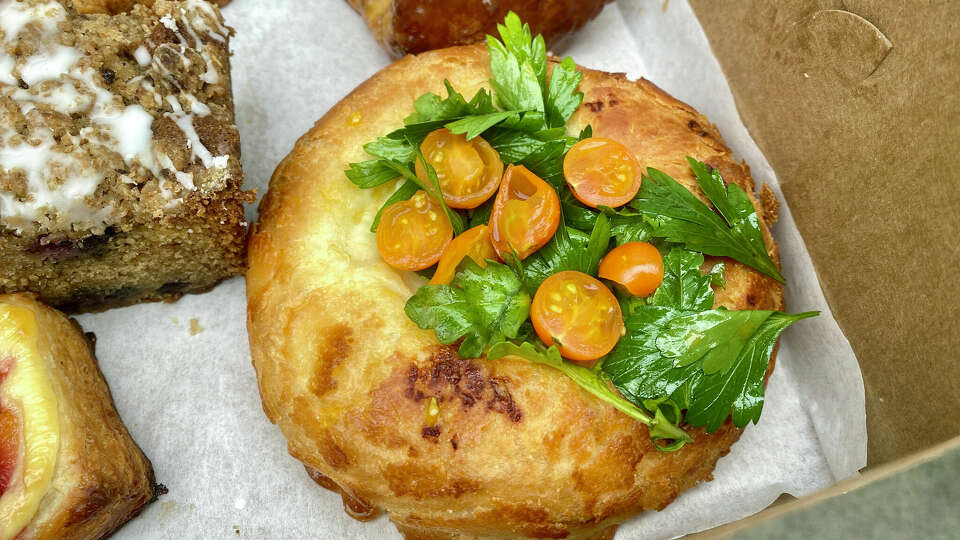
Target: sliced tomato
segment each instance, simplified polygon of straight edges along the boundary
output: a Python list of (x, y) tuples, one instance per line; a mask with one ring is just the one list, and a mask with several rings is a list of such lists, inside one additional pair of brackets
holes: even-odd
[(563, 168), (565, 178), (575, 197), (585, 205), (595, 208), (599, 206), (619, 207), (631, 201), (636, 195), (640, 188), (642, 176), (639, 165), (630, 150), (621, 143), (606, 138), (592, 137), (576, 143), (568, 152), (564, 159)]
[(576, 362), (589, 363), (610, 352), (625, 332), (625, 328), (619, 303), (611, 291), (598, 280), (584, 273), (576, 271), (563, 271), (548, 277), (538, 288), (531, 306), (531, 319), (536, 333), (546, 345), (557, 345), (563, 357)]
[(496, 260), (497, 256), (490, 239), (489, 228), (485, 225), (479, 225), (468, 230), (453, 239), (444, 250), (439, 260), (437, 269), (430, 281), (430, 284), (449, 284), (452, 280), (457, 269), (464, 258), (468, 257), (485, 269), (487, 260)]
[(613, 249), (606, 255), (600, 263), (598, 273), (599, 277), (613, 281), (625, 287), (633, 296), (642, 297), (648, 296), (656, 290), (662, 282), (664, 273), (661, 254), (653, 245), (646, 242), (629, 242)]
[(415, 271), (430, 267), (439, 260), (444, 249), (453, 237), (453, 229), (440, 204), (423, 191), (418, 191), (411, 199), (393, 204), (384, 210), (376, 233), (378, 249), (382, 259), (396, 269)]
[(560, 220), (560, 202), (556, 192), (550, 185), (523, 166), (510, 165), (506, 171), (494, 204), (489, 223), (491, 237), (494, 247), (502, 260), (507, 260), (515, 252), (520, 259), (524, 259), (545, 245), (552, 237), (556, 231)]
[[(457, 135), (442, 127), (427, 135), (420, 147), (426, 161), (435, 169), (444, 198), (449, 207), (463, 209), (475, 208), (490, 198), (497, 191), (505, 167), (499, 155), (490, 144), (480, 137), (476, 137), (468, 141), (463, 134)], [(418, 159), (415, 168), (417, 176), (428, 185), (430, 181), (422, 163)]]

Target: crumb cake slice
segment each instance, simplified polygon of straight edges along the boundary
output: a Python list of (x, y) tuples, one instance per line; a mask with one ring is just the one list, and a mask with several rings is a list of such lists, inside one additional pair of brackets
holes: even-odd
[(87, 311), (151, 300), (172, 300), (187, 292), (201, 292), (244, 270), (246, 225), (242, 205), (252, 197), (242, 190), (239, 138), (234, 119), (230, 80), (228, 40), (232, 30), (225, 26), (217, 8), (203, 0), (161, 0), (115, 15), (78, 13), (70, 0), (0, 0), (0, 292), (31, 291), (44, 301), (67, 311)]

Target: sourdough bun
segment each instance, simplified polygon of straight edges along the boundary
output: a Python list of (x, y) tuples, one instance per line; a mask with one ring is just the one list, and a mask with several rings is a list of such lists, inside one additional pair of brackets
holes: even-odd
[[(490, 79), (487, 51), (482, 45), (444, 49), (402, 59), (367, 80), (320, 119), (276, 169), (250, 238), (247, 281), (249, 338), (265, 412), (287, 437), (289, 450), (321, 484), (342, 493), (348, 512), (365, 519), (384, 511), (408, 538), (610, 537), (617, 524), (644, 510), (663, 508), (681, 492), (710, 477), (715, 464), (741, 434), (728, 423), (712, 434), (692, 430), (695, 442), (672, 454), (654, 450), (645, 427), (591, 396), (557, 370), (516, 359), (461, 359), (452, 348), (439, 345), (432, 331), (419, 330), (404, 314), (404, 304), (421, 282), (412, 274), (398, 272), (382, 261), (369, 226), (378, 208), (396, 187), (393, 183), (368, 190), (357, 189), (343, 174), (349, 163), (368, 159), (361, 145), (401, 126), (415, 98), (426, 92), (442, 93), (445, 77), (468, 98)], [(734, 161), (715, 128), (703, 116), (646, 81), (585, 69), (582, 85), (586, 100), (567, 125), (571, 134), (590, 124), (596, 135), (619, 140), (634, 152), (641, 166), (658, 167), (701, 196), (684, 156), (691, 155), (720, 169), (727, 180), (741, 185), (754, 199), (772, 258), (778, 257), (766, 223), (776, 210), (757, 201), (747, 166)], [(782, 287), (774, 281), (732, 260), (726, 260), (726, 288), (716, 290), (716, 303), (731, 309), (783, 309)], [(440, 402), (439, 422), (428, 428), (424, 415), (431, 396)]]

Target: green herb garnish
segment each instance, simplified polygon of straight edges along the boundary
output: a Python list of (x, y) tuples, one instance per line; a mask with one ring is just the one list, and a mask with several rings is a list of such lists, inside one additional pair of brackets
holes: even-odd
[(405, 311), (409, 318), (421, 328), (434, 330), (439, 342), (450, 345), (463, 337), (459, 350), (460, 356), (466, 358), (479, 358), (489, 344), (518, 337), (520, 328), (529, 316), (531, 297), (524, 288), (519, 278), (509, 266), (489, 261), (484, 269), (467, 258), (463, 271), (456, 273), (451, 285), (427, 285), (420, 288), (407, 302)]
[(706, 426), (708, 431), (715, 431), (732, 414), (735, 427), (743, 427), (750, 421), (758, 421), (763, 404), (763, 383), (767, 365), (778, 336), (789, 324), (818, 314), (810, 312), (793, 315), (773, 311), (712, 309), (715, 295), (710, 286), (719, 273), (702, 274), (703, 255), (674, 247), (664, 259), (664, 282), (646, 302), (631, 303), (623, 312), (627, 332), (603, 363), (603, 370), (626, 398), (635, 403), (672, 397), (679, 407), (686, 410), (686, 421), (692, 426)]
[[(345, 175), (359, 188), (372, 188), (402, 177), (405, 181), (378, 211), (371, 230), (376, 231), (383, 210), (422, 189), (441, 204), (456, 234), (489, 221), (493, 199), (469, 211), (452, 210), (444, 203), (437, 175), (419, 149), (428, 133), (444, 127), (469, 139), (481, 136), (498, 152), (504, 164), (522, 164), (553, 187), (561, 200), (562, 219), (551, 241), (523, 261), (507, 255), (508, 265), (490, 261), (485, 268), (466, 258), (449, 285), (424, 285), (408, 300), (404, 311), (422, 329), (433, 329), (441, 344), (460, 342), (459, 355), (466, 358), (515, 356), (557, 369), (589, 393), (649, 427), (650, 436), (661, 450), (676, 450), (693, 439), (679, 427), (685, 423), (715, 431), (730, 417), (737, 428), (758, 420), (762, 409), (764, 376), (778, 336), (788, 325), (817, 313), (788, 314), (772, 311), (714, 309), (714, 287), (724, 287), (724, 264), (719, 263), (703, 274), (704, 254), (731, 257), (781, 282), (785, 280), (767, 252), (757, 214), (747, 194), (737, 184), (726, 185), (718, 171), (688, 156), (697, 183), (712, 205), (706, 204), (665, 173), (649, 168), (635, 199), (622, 208), (589, 208), (574, 198), (563, 174), (563, 159), (574, 144), (593, 135), (589, 125), (576, 137), (566, 135), (566, 123), (585, 97), (578, 90), (582, 75), (570, 57), (555, 65), (547, 82), (548, 64), (543, 40), (511, 12), (498, 28), (500, 39), (488, 35), (492, 91), (479, 90), (469, 101), (445, 80), (446, 98), (429, 92), (419, 97), (402, 127), (363, 146), (372, 159), (351, 164)], [(569, 269), (596, 277), (600, 260), (616, 245), (637, 241), (652, 241), (663, 255), (664, 279), (654, 293), (645, 299), (620, 294), (620, 303), (627, 332), (610, 353), (588, 368), (563, 359), (557, 346), (546, 347), (536, 336), (529, 318), (531, 297), (547, 277)], [(417, 162), (426, 173), (425, 181), (415, 174)], [(656, 441), (673, 441), (664, 447)]]
[(653, 224), (653, 235), (684, 246), (691, 250), (714, 256), (726, 256), (748, 265), (782, 283), (786, 281), (766, 251), (756, 211), (747, 194), (736, 183), (725, 186), (720, 174), (703, 163), (688, 157), (688, 161), (695, 172), (697, 183), (720, 213), (718, 214), (675, 180), (663, 172), (650, 168), (643, 180), (639, 194), (630, 204)]

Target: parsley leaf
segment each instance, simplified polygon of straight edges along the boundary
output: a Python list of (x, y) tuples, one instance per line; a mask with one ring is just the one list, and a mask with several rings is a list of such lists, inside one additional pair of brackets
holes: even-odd
[(778, 337), (787, 326), (801, 319), (816, 316), (816, 312), (793, 314), (775, 312), (766, 319), (749, 339), (727, 371), (698, 379), (690, 391), (692, 400), (688, 406), (687, 421), (693, 425), (706, 425), (709, 432), (717, 429), (732, 412), (733, 422), (736, 427), (744, 427), (751, 421), (755, 423), (759, 421), (764, 401), (764, 377), (770, 357)]
[(653, 225), (653, 235), (675, 243), (683, 244), (689, 249), (716, 256), (727, 256), (750, 266), (782, 283), (786, 280), (769, 256), (764, 245), (755, 209), (744, 191), (734, 183), (724, 188), (723, 180), (716, 171), (710, 172), (706, 165), (688, 157), (697, 177), (697, 182), (723, 216), (719, 215), (671, 177), (660, 171), (650, 168), (645, 176), (638, 196), (630, 204), (644, 215)]
[(477, 115), (483, 115), (498, 112), (494, 106), (490, 94), (484, 89), (480, 89), (468, 103), (460, 92), (454, 89), (449, 81), (445, 79), (444, 83), (447, 93), (447, 98), (442, 98), (436, 94), (428, 93), (424, 94), (415, 100), (414, 105), (415, 112), (407, 117), (404, 121), (405, 125), (411, 125), (437, 121), (448, 121), (466, 116)]
[(702, 275), (700, 268), (704, 261), (704, 255), (677, 247), (673, 247), (663, 258), (663, 281), (650, 298), (649, 304), (689, 311), (699, 311), (712, 309), (714, 301), (714, 294), (711, 287), (712, 275)]
[(635, 403), (671, 396), (678, 392), (687, 394), (679, 401), (687, 401), (686, 421), (694, 426), (706, 426), (709, 433), (715, 430), (732, 414), (735, 427), (744, 427), (748, 421), (758, 421), (763, 402), (763, 378), (777, 337), (791, 323), (818, 314), (810, 312), (793, 315), (769, 311), (746, 311), (710, 310), (697, 313), (684, 312), (661, 306), (646, 306), (633, 310), (625, 319), (627, 333), (608, 356), (602, 368), (623, 395)]
[(563, 171), (563, 157), (566, 151), (566, 143), (562, 139), (548, 142), (541, 146), (538, 150), (522, 159), (520, 163), (549, 184), (556, 190), (562, 189), (565, 182)]
[(456, 274), (450, 285), (427, 285), (420, 288), (406, 303), (405, 310), (408, 317), (422, 329), (433, 329), (439, 341), (444, 344), (449, 344), (463, 338), (459, 351), (460, 356), (467, 358), (479, 358), (488, 344), (518, 337), (521, 326), (528, 318), (531, 299), (517, 275), (507, 266), (489, 260), (486, 268), (482, 268), (467, 259), (464, 269)]
[(387, 137), (379, 137), (377, 140), (366, 144), (363, 148), (369, 154), (380, 158), (407, 163), (414, 160), (415, 156), (415, 151), (407, 140)]
[(526, 259), (524, 266), (524, 283), (529, 291), (536, 291), (544, 280), (555, 273), (568, 270), (575, 270), (591, 275), (596, 275), (599, 262), (609, 249), (610, 227), (607, 218), (601, 214), (595, 222), (593, 230), (589, 236), (575, 229), (560, 226), (552, 239), (542, 248)]
[(398, 175), (394, 169), (390, 167), (386, 160), (379, 159), (355, 163), (350, 163), (350, 169), (344, 171), (349, 180), (361, 188), (370, 188), (378, 186), (397, 178)]
[(516, 356), (537, 363), (546, 365), (561, 371), (587, 392), (614, 407), (628, 416), (648, 426), (651, 438), (655, 441), (666, 439), (674, 440), (677, 444), (663, 448), (674, 451), (693, 439), (689, 435), (670, 422), (658, 409), (653, 419), (646, 412), (623, 398), (610, 388), (602, 371), (587, 368), (565, 360), (561, 356), (556, 346), (548, 348), (528, 342), (519, 345), (509, 342), (502, 342), (491, 346), (487, 354), (488, 359), (493, 360), (508, 356)]
[(498, 30), (503, 42), (492, 36), (487, 36), (491, 70), (493, 77), (490, 82), (496, 93), (496, 99), (507, 110), (528, 110), (545, 111), (543, 90), (546, 85), (546, 50), (543, 36), (532, 37), (529, 25), (523, 24), (515, 13), (509, 12), (506, 17), (503, 24), (498, 24)]
[(519, 111), (505, 111), (503, 112), (495, 112), (482, 115), (468, 116), (446, 124), (445, 127), (455, 134), (465, 134), (467, 140), (475, 138), (488, 129), (499, 123), (509, 118), (520, 114)]
[(546, 102), (546, 110), (547, 126), (552, 127), (562, 127), (582, 103), (584, 93), (576, 91), (582, 78), (582, 72), (578, 71), (572, 57), (566, 57), (552, 70)]

